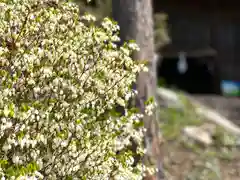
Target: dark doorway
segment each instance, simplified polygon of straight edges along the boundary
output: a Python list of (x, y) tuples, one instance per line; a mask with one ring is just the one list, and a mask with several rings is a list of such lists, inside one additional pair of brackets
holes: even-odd
[[(220, 92), (216, 89), (220, 89), (216, 87), (216, 78), (214, 72), (214, 66), (210, 67), (209, 63), (203, 61), (199, 58), (187, 58), (186, 63), (187, 61), (188, 67), (188, 68), (186, 72), (182, 74), (178, 72), (177, 64), (179, 60), (176, 56), (176, 58), (163, 58), (158, 68), (158, 77), (159, 79), (163, 79), (164, 83), (164, 85), (171, 88), (173, 87), (184, 91), (193, 94), (220, 94)], [(219, 88), (220, 86), (220, 81), (219, 83)]]

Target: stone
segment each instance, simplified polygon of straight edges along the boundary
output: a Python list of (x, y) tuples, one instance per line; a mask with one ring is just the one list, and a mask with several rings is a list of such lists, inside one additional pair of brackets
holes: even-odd
[(204, 145), (209, 146), (213, 144), (213, 140), (211, 134), (208, 132), (199, 127), (193, 126), (187, 126), (189, 127), (185, 127), (183, 130), (184, 135), (188, 136), (187, 137), (192, 139)]

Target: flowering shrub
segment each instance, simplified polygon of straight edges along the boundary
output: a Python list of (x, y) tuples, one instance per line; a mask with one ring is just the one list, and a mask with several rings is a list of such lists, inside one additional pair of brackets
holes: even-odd
[[(128, 100), (136, 94), (131, 88), (131, 84), (135, 81), (137, 73), (145, 69), (144, 64), (138, 64), (130, 58), (131, 52), (139, 48), (132, 42), (126, 43), (121, 47), (117, 47), (115, 43), (120, 40), (116, 33), (119, 27), (106, 17), (99, 28), (93, 25), (94, 17), (90, 15), (80, 16), (78, 7), (69, 2), (63, 2), (43, 0), (0, 0), (0, 124), (0, 178), (5, 179), (95, 179), (105, 180), (111, 178), (129, 180), (140, 179), (141, 165), (132, 166), (134, 154), (126, 148), (130, 143), (129, 137), (133, 137), (139, 144), (138, 154), (143, 154), (142, 144), (143, 130), (140, 120), (142, 115), (133, 109), (127, 109)], [(117, 105), (125, 106), (125, 115), (118, 114), (115, 110)]]

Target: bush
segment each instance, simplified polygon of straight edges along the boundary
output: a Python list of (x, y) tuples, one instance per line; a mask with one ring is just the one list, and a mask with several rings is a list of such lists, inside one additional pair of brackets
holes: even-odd
[[(79, 16), (79, 8), (70, 2), (63, 2), (43, 0), (1, 0), (0, 7), (0, 114), (1, 121), (0, 126), (0, 178), (5, 179), (92, 179), (109, 179), (111, 175), (117, 179), (131, 180), (140, 178), (140, 165), (132, 166), (134, 154), (127, 148), (130, 143), (129, 137), (133, 137), (139, 144), (139, 154), (143, 154), (142, 144), (143, 130), (139, 119), (143, 116), (133, 109), (127, 109), (129, 99), (136, 94), (131, 88), (131, 84), (135, 81), (137, 73), (145, 69), (144, 64), (138, 64), (130, 58), (131, 52), (138, 49), (137, 45), (132, 42), (126, 43), (118, 48), (115, 43), (120, 40), (116, 33), (119, 27), (109, 19), (105, 18), (100, 27), (94, 26), (94, 19), (91, 15)], [(115, 111), (117, 105), (125, 106), (125, 115), (120, 114)]]

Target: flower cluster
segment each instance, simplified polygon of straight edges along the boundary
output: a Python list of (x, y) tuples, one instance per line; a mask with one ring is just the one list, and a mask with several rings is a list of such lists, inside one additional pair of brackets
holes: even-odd
[[(93, 25), (95, 18), (90, 15), (81, 17), (77, 6), (70, 2), (53, 0), (0, 0), (0, 7), (0, 178), (5, 179), (98, 179), (103, 180), (112, 177), (116, 179), (132, 180), (140, 178), (141, 165), (132, 167), (134, 154), (126, 148), (130, 143), (130, 137), (140, 144), (138, 152), (140, 155), (144, 152), (141, 147), (144, 130), (141, 126), (141, 115), (136, 110), (127, 108), (129, 99), (137, 94), (130, 87), (136, 79), (137, 74), (146, 68), (132, 60), (130, 54), (139, 48), (133, 42), (125, 43), (122, 47), (117, 47), (116, 42), (120, 40), (116, 33), (120, 27), (106, 17), (99, 28)], [(121, 106), (125, 108), (125, 114), (116, 113), (116, 106)]]

